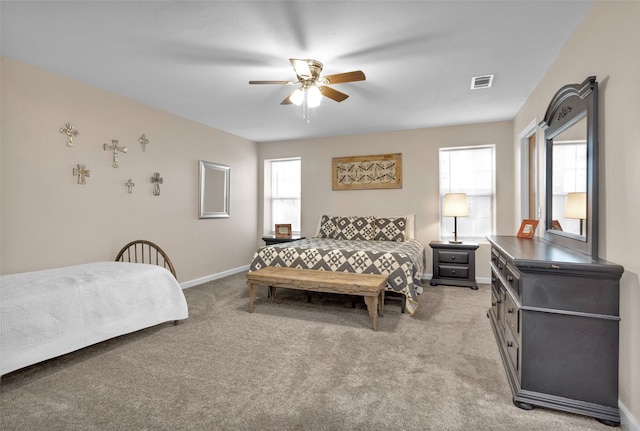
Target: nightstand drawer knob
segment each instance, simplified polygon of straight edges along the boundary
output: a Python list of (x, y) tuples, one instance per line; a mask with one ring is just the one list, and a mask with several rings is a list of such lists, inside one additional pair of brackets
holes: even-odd
[(455, 260), (455, 256), (453, 254), (451, 257), (451, 260)]
[(456, 271), (455, 270), (451, 270), (451, 274), (454, 275), (456, 274)]

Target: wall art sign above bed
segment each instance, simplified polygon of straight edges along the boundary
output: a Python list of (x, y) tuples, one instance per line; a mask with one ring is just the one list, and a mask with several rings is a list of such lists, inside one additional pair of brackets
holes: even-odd
[(338, 190), (386, 189), (393, 189), (402, 188), (402, 153), (394, 153), (396, 154), (344, 157), (332, 158), (332, 190)]

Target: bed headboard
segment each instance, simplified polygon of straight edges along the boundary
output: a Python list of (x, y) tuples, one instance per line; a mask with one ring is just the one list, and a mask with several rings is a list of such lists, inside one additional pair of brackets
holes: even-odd
[(175, 270), (171, 261), (165, 252), (157, 245), (151, 241), (143, 240), (135, 240), (125, 245), (116, 256), (115, 261), (154, 264), (160, 266), (162, 266), (170, 271), (177, 279)]

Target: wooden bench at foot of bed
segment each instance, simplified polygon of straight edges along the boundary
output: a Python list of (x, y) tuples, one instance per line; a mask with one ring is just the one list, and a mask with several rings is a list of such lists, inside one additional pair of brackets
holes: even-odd
[(256, 271), (247, 273), (246, 277), (250, 292), (249, 313), (254, 311), (254, 303), (259, 285), (265, 285), (269, 287), (271, 300), (273, 300), (276, 287), (281, 287), (318, 292), (335, 293), (363, 296), (372, 322), (373, 330), (377, 330), (377, 315), (382, 316), (384, 307), (384, 294), (388, 276), (384, 275), (351, 273), (280, 267), (266, 267)]

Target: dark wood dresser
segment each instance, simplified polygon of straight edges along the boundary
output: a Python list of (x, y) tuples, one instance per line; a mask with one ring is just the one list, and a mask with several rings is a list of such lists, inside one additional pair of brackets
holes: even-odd
[(488, 313), (511, 388), (515, 405), (526, 410), (539, 406), (591, 416), (608, 425), (620, 425), (618, 403), (619, 307), (619, 281), (624, 267), (600, 259), (596, 259), (540, 239), (525, 239), (508, 236), (488, 236), (491, 247), (491, 307)]

